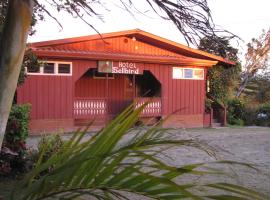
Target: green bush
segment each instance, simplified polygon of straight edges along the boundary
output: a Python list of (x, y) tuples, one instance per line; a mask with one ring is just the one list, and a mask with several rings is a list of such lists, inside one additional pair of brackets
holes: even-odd
[(43, 136), (40, 141), (38, 145), (38, 149), (39, 155), (42, 154), (43, 154), (43, 161), (45, 161), (50, 157), (55, 154), (58, 153), (59, 149), (62, 147), (63, 143), (64, 143), (59, 134), (55, 134), (57, 135), (53, 135)]
[(0, 175), (7, 175), (12, 173), (15, 174), (29, 170), (29, 159), (28, 154), (25, 143), (25, 139), (27, 138), (29, 129), (28, 128), (30, 108), (31, 107), (27, 104), (23, 105), (13, 105), (11, 109), (10, 115), (8, 121), (5, 135), (1, 151), (0, 152)]
[(256, 123), (258, 112), (258, 106), (250, 105), (251, 104), (246, 104), (245, 107), (245, 113), (243, 118), (245, 126), (246, 125), (256, 125)]
[(28, 136), (29, 130), (28, 126), (29, 122), (30, 106), (29, 104), (19, 105), (15, 105), (17, 104), (13, 105), (10, 113), (7, 125), (5, 137), (5, 141), (9, 144), (16, 144), (21, 141), (24, 141)]
[(227, 103), (228, 107), (228, 123), (232, 125), (244, 125), (244, 121), (243, 121), (245, 113), (245, 105), (241, 100), (237, 99), (232, 99), (227, 101), (229, 102)]

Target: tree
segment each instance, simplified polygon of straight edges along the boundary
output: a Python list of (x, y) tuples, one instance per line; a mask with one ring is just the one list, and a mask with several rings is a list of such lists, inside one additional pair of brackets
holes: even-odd
[(237, 88), (240, 77), (241, 67), (238, 56), (238, 49), (231, 46), (228, 38), (224, 37), (212, 36), (214, 37), (205, 37), (200, 40), (199, 49), (228, 59), (236, 62), (236, 66), (231, 67), (229, 66), (219, 64), (208, 70), (207, 76), (210, 81), (209, 86), (210, 91), (209, 92), (210, 96), (224, 104), (227, 100), (229, 98), (235, 95), (236, 88)]
[[(26, 77), (25, 70), (26, 67), (39, 67), (40, 63), (39, 64), (38, 59), (31, 50), (32, 49), (27, 49), (25, 52), (23, 60), (23, 65), (22, 63), (21, 69), (18, 80), (18, 85), (19, 85), (23, 83)], [(36, 31), (35, 28), (35, 26), (38, 20), (42, 20), (41, 21), (44, 19), (43, 12), (38, 6), (34, 6), (33, 11), (32, 19), (30, 28), (29, 33), (29, 35), (34, 35)], [(0, 39), (3, 38), (1, 37), (5, 20), (8, 8), (8, 0), (2, 0), (0, 3)]]
[(269, 65), (268, 61), (270, 54), (270, 29), (266, 32), (264, 31), (258, 39), (253, 38), (251, 42), (247, 44), (247, 51), (245, 55), (245, 61), (244, 70), (242, 74), (242, 80), (240, 86), (236, 95), (236, 97), (240, 97), (240, 96), (246, 87), (251, 78), (259, 71), (263, 72), (267, 69)]
[(199, 49), (221, 57), (226, 58), (233, 61), (238, 61), (239, 59), (237, 53), (238, 55), (238, 49), (235, 48), (230, 45), (230, 38), (223, 36), (213, 36), (209, 37), (205, 37), (200, 40), (199, 47), (198, 47)]
[(259, 104), (270, 102), (270, 76), (268, 75), (255, 75), (249, 82), (243, 92), (244, 98), (245, 98), (252, 103)]
[[(52, 16), (47, 7), (49, 5), (58, 11), (63, 10), (74, 16), (81, 18), (94, 29), (96, 28), (90, 23), (86, 21), (84, 17), (86, 15), (101, 18), (101, 15), (94, 10), (109, 11), (103, 6), (106, 0), (48, 0), (48, 5), (43, 5), (43, 1), (35, 0), (8, 0), (8, 8), (4, 23), (2, 37), (0, 47), (0, 114), (0, 147), (2, 143), (6, 125), (17, 83), (23, 58), (28, 33), (32, 20), (33, 10), (35, 6), (54, 19), (60, 24), (56, 17)], [(145, 4), (149, 6), (157, 14), (164, 19), (168, 19), (172, 20), (179, 30), (184, 36), (188, 43), (196, 43), (196, 39), (203, 36), (207, 36), (209, 37), (220, 31), (215, 29), (207, 2), (207, 0), (151, 0), (145, 0)], [(130, 13), (134, 13), (137, 9), (132, 0), (118, 0), (118, 3)], [(96, 9), (98, 5), (100, 9)]]

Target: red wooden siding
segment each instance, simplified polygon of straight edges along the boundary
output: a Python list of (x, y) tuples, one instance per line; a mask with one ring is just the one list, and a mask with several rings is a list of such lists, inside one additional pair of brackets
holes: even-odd
[(19, 87), (17, 91), (18, 93), (18, 103), (31, 103), (31, 119), (59, 119), (72, 118), (72, 107), (73, 103), (72, 92), (72, 76), (36, 76), (38, 75), (31, 76), (29, 75), (26, 80), (23, 86)]
[(172, 66), (160, 65), (151, 64), (147, 64), (144, 69), (152, 72), (162, 85), (162, 106), (164, 115), (175, 114), (187, 115), (196, 114), (204, 114), (205, 89), (205, 80), (196, 80), (176, 79), (172, 79)]
[(175, 53), (155, 46), (139, 41), (134, 41), (131, 39), (127, 37), (115, 37), (117, 38), (112, 38), (104, 39), (104, 42), (100, 39), (96, 40), (87, 41), (72, 43), (58, 45), (54, 45), (53, 47), (54, 49), (69, 50), (78, 50), (95, 51), (116, 52), (131, 53), (140, 54), (159, 55), (176, 56), (181, 57), (181, 55)]
[(73, 118), (73, 112), (74, 90), (74, 82), (78, 79), (90, 68), (95, 68), (97, 65), (95, 61), (63, 60), (66, 62), (72, 62), (72, 66), (73, 76), (56, 76), (34, 75), (28, 75), (28, 76), (24, 84), (18, 88), (17, 93), (18, 93), (17, 98), (18, 103), (31, 103), (31, 119), (68, 119)]

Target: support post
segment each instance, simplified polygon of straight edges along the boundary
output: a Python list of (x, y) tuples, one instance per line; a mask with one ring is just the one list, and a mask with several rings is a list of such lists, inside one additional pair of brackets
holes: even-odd
[(108, 110), (109, 104), (109, 82), (107, 81), (109, 81), (108, 77), (108, 73), (106, 73), (106, 110), (105, 123), (106, 125), (109, 121), (109, 108)]
[(210, 111), (210, 126), (212, 129), (213, 119), (213, 108), (211, 106)]
[(136, 85), (135, 74), (133, 74), (133, 84), (132, 82), (133, 86), (133, 99), (137, 98), (136, 97)]
[(224, 113), (223, 126), (227, 126), (227, 109), (228, 108), (224, 107)]

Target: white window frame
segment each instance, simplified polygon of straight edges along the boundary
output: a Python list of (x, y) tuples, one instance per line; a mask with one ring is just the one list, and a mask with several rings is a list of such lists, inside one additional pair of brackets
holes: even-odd
[[(55, 61), (47, 60), (49, 61), (44, 61), (44, 63), (54, 63), (55, 74), (54, 72), (53, 74), (48, 73), (44, 73), (44, 68), (42, 64), (40, 67), (40, 71), (36, 73), (34, 72), (28, 72), (28, 70), (26, 67), (25, 70), (27, 75), (37, 75), (54, 76), (72, 76), (73, 72), (73, 69), (72, 62), (59, 61)], [(59, 64), (69, 64), (70, 66), (70, 73), (66, 74), (67, 73), (58, 73), (58, 68)]]
[[(180, 67), (173, 67), (172, 72), (172, 78), (175, 79), (179, 79), (194, 80), (204, 80), (205, 76), (205, 73), (204, 68), (196, 68)], [(184, 75), (184, 70), (187, 69), (191, 69), (192, 71), (192, 78), (185, 78)], [(195, 78), (194, 75), (195, 70), (202, 70), (203, 72), (203, 77), (201, 78)], [(177, 70), (181, 69), (182, 71), (182, 77), (176, 78), (174, 75), (174, 69), (179, 69)]]

